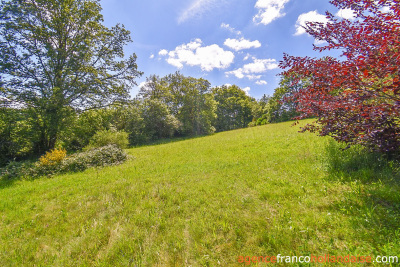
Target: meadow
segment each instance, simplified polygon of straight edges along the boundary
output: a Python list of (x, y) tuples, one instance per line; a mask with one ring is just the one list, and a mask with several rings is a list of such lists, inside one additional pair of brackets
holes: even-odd
[[(210, 136), (128, 149), (130, 159), (122, 165), (87, 170), (83, 172), (29, 180), (0, 180), (0, 266), (22, 265), (27, 266), (247, 266), (238, 262), (239, 256), (308, 255), (337, 255), (400, 256), (400, 177), (398, 164), (378, 155), (365, 153), (362, 149), (355, 147), (344, 151), (329, 138), (323, 138), (310, 133), (298, 133), (299, 127), (288, 122), (219, 133)], [(257, 266), (267, 266), (263, 262)]]

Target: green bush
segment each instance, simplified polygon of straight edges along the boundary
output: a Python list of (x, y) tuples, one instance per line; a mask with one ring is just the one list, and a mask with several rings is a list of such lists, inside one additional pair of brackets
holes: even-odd
[(86, 151), (91, 149), (98, 148), (109, 145), (115, 145), (120, 148), (123, 149), (128, 147), (129, 143), (129, 134), (123, 131), (107, 130), (103, 130), (96, 132), (94, 136), (90, 139), (88, 147), (87, 145), (84, 150)]
[(70, 156), (65, 158), (60, 162), (56, 164), (40, 164), (40, 162), (33, 163), (25, 162), (12, 162), (0, 172), (0, 178), (7, 179), (24, 178), (29, 179), (44, 176), (49, 176), (62, 173), (71, 172), (78, 172), (93, 167), (101, 167), (122, 164), (127, 158), (127, 154), (122, 149), (115, 145), (111, 144), (103, 147), (93, 149)]
[(78, 153), (70, 157), (65, 159), (62, 163), (60, 168), (64, 172), (72, 171), (70, 172), (82, 171), (88, 168), (93, 167), (99, 167), (106, 166), (117, 165), (123, 162), (127, 159), (127, 154), (119, 147), (113, 144), (106, 146), (89, 150), (84, 152)]
[(29, 116), (28, 112), (24, 109), (20, 109), (6, 108), (0, 106), (0, 167), (6, 166), (10, 162), (16, 159), (21, 159), (31, 155), (33, 148), (33, 142), (36, 136), (34, 131), (29, 123)]
[(10, 179), (17, 178), (26, 177), (31, 175), (33, 169), (34, 169), (35, 165), (33, 162), (29, 162), (27, 161), (23, 162), (11, 161), (7, 166), (1, 169), (0, 170), (0, 178)]

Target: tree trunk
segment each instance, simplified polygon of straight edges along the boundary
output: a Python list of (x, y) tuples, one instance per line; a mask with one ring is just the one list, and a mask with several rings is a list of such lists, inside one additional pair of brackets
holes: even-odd
[(36, 113), (33, 118), (34, 120), (34, 127), (38, 133), (38, 135), (34, 145), (34, 154), (41, 155), (55, 147), (60, 131), (62, 127), (63, 114), (62, 110), (63, 110), (62, 106), (51, 105), (38, 112), (39, 114)]

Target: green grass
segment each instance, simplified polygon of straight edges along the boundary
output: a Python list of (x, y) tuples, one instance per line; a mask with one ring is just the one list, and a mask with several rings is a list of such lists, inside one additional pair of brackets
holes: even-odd
[(0, 266), (19, 265), (34, 266), (90, 266), (245, 266), (237, 262), (239, 256), (294, 255), (393, 255), (400, 256), (400, 179), (398, 166), (375, 155), (364, 154), (359, 148), (342, 152), (330, 139), (307, 133), (298, 133), (298, 127), (290, 127), (290, 122), (220, 133), (211, 136), (158, 145), (135, 148), (127, 151), (134, 157), (120, 166), (88, 170), (84, 172), (28, 181), (0, 181)]

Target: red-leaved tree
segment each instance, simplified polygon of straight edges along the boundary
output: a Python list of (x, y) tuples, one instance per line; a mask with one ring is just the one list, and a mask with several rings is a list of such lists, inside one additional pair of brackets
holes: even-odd
[(297, 118), (316, 117), (316, 122), (302, 129), (317, 132), (322, 136), (329, 135), (340, 141), (349, 145), (360, 144), (372, 150), (387, 153), (399, 152), (400, 148), (400, 32), (400, 0), (334, 0), (330, 3), (341, 9), (352, 9), (356, 17), (352, 20), (337, 18), (329, 12), (325, 13), (329, 21), (327, 24), (311, 22), (307, 23), (306, 31), (319, 41), (326, 41), (325, 45), (318, 47), (314, 45), (314, 50), (323, 51), (334, 49), (341, 51), (341, 57), (337, 59), (332, 57), (315, 58), (290, 56), (285, 54), (280, 66), (286, 70), (281, 74), (292, 78), (294, 84), (306, 79), (308, 83), (289, 100), (297, 102), (298, 110), (302, 115)]

